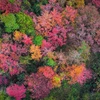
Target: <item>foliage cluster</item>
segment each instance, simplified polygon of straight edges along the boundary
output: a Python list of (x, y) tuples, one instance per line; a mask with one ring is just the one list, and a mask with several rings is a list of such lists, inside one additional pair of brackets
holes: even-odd
[[(0, 0), (0, 100), (100, 100), (100, 41), (100, 14), (99, 10), (100, 6), (100, 0), (90, 0), (91, 4), (87, 4), (85, 0)], [(89, 2), (89, 0), (86, 1)]]

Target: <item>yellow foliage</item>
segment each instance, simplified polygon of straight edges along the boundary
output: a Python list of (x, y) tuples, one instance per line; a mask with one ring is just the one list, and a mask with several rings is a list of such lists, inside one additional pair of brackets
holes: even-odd
[(54, 52), (48, 52), (47, 54), (48, 58), (51, 58), (55, 60), (57, 58), (54, 54)]
[(62, 78), (58, 75), (57, 74), (52, 78), (51, 82), (52, 81), (53, 88), (54, 87), (60, 87), (61, 85), (61, 80)]
[(68, 4), (71, 6), (76, 7), (76, 8), (84, 6), (85, 4), (84, 0), (68, 0)]
[(30, 53), (33, 53), (31, 55), (32, 59), (37, 60), (38, 60), (42, 57), (41, 53), (40, 48), (39, 46), (31, 45), (30, 49)]
[(18, 41), (21, 40), (21, 39), (23, 35), (24, 34), (18, 31), (15, 31), (14, 34), (14, 40)]
[(60, 5), (64, 7), (65, 3), (66, 4), (70, 6), (72, 6), (76, 8), (84, 6), (85, 4), (84, 0), (59, 0), (57, 1), (61, 4)]
[(84, 6), (85, 2), (84, 4), (84, 0), (75, 0), (77, 5), (76, 7), (79, 7)]

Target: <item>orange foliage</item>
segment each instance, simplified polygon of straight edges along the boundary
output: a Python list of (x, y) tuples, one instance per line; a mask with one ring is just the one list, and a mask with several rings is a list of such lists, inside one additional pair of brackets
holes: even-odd
[(20, 31), (15, 31), (14, 34), (14, 40), (18, 41), (22, 39), (23, 33), (19, 32)]
[(32, 59), (36, 60), (40, 61), (39, 60), (42, 56), (40, 49), (40, 47), (39, 46), (31, 45), (30, 49), (30, 53), (33, 53), (31, 55)]
[(76, 83), (77, 81), (78, 76), (80, 76), (82, 72), (86, 69), (85, 66), (85, 64), (82, 64), (78, 66), (77, 65), (73, 65), (66, 68), (67, 72), (68, 70), (68, 75), (71, 79), (69, 83), (72, 84)]

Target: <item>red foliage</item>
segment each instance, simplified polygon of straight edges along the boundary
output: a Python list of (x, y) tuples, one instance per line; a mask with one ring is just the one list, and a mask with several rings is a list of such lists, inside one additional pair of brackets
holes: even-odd
[(55, 48), (54, 45), (53, 47), (51, 43), (45, 40), (42, 41), (41, 50), (43, 55), (47, 54), (47, 53), (52, 51), (56, 49)]
[(72, 22), (74, 22), (77, 15), (77, 9), (76, 11), (73, 7), (67, 6), (66, 7), (66, 17)]
[(100, 0), (92, 0), (93, 4), (94, 4), (98, 7), (100, 8)]
[(14, 3), (10, 3), (9, 0), (0, 0), (0, 10), (1, 10), (6, 13), (15, 13), (20, 11), (21, 3), (22, 0), (15, 0)]
[(48, 40), (54, 47), (63, 46), (65, 44), (66, 44), (67, 37), (66, 32), (67, 32), (65, 28), (59, 27), (55, 27), (55, 29), (54, 27), (50, 33), (49, 31), (47, 38), (48, 36)]
[(39, 67), (39, 68), (38, 72), (40, 73), (44, 73), (42, 74), (47, 78), (51, 79), (55, 74), (55, 73), (52, 68), (48, 66), (43, 66), (45, 67)]
[(27, 45), (32, 44), (32, 39), (26, 35), (23, 35), (23, 43)]
[(24, 86), (25, 85), (18, 86), (20, 85), (14, 84), (6, 88), (6, 91), (9, 96), (13, 97), (17, 100), (20, 100), (26, 96), (25, 94), (26, 90)]
[(18, 74), (21, 70), (22, 68), (22, 64), (21, 66), (19, 62), (20, 60), (20, 56), (24, 54), (27, 54), (28, 50), (28, 46), (24, 45), (21, 44), (16, 42), (14, 44), (11, 39), (9, 42), (7, 42), (6, 37), (3, 37), (4, 40), (3, 41), (0, 45), (0, 68), (6, 72), (8, 72), (12, 75)]
[(51, 83), (48, 78), (46, 78), (43, 74), (39, 73), (32, 73), (31, 75), (26, 77), (25, 80), (25, 84), (28, 85), (28, 89), (31, 93), (31, 97), (34, 99), (39, 99), (39, 100), (45, 97), (49, 94), (51, 89), (52, 89)]
[(77, 10), (72, 7), (67, 6), (65, 9), (60, 7), (58, 3), (57, 2), (51, 3), (53, 2), (49, 1), (49, 4), (47, 4), (41, 7), (42, 8), (41, 15), (42, 16), (34, 16), (33, 20), (35, 23), (35, 29), (42, 34), (45, 38), (46, 36), (47, 42), (48, 42), (52, 45), (50, 46), (57, 48), (57, 47), (65, 45), (67, 40), (67, 36), (70, 31), (72, 31), (73, 27), (72, 29), (72, 24), (74, 24), (75, 19), (77, 15)]

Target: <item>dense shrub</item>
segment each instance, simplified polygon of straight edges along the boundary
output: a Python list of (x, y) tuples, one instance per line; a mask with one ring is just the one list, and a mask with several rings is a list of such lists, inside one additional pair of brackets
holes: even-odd
[(7, 15), (0, 15), (0, 19), (5, 25), (5, 32), (11, 33), (12, 32), (16, 30), (17, 29), (19, 29), (19, 25), (17, 24), (15, 15), (11, 13)]
[(34, 35), (35, 33), (34, 27), (33, 24), (34, 24), (31, 17), (25, 14), (25, 13), (20, 12), (16, 14), (17, 24), (18, 22), (20, 32), (22, 32), (30, 35)]

